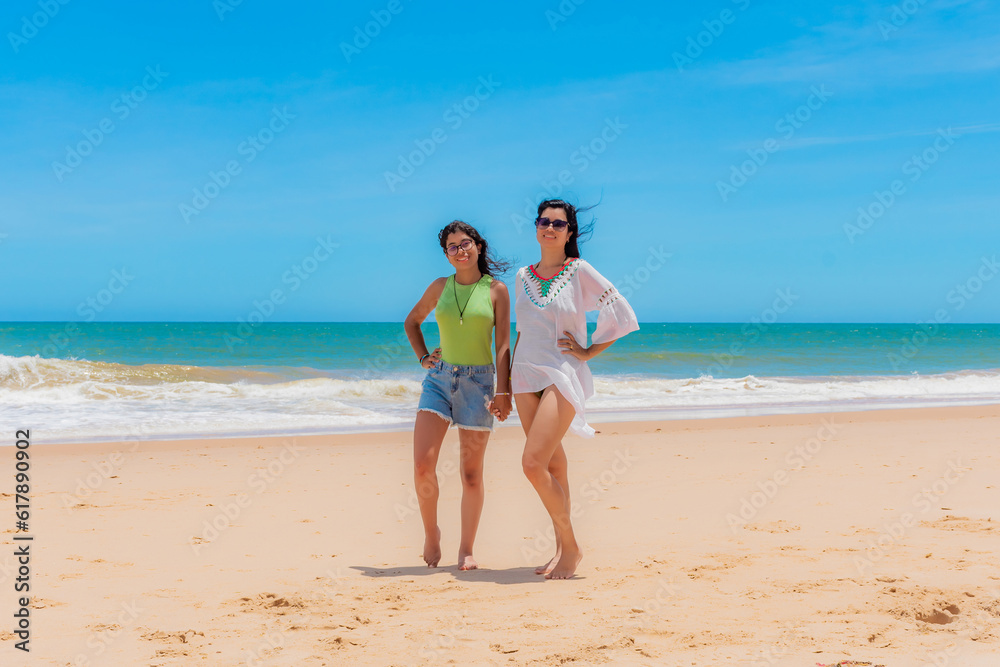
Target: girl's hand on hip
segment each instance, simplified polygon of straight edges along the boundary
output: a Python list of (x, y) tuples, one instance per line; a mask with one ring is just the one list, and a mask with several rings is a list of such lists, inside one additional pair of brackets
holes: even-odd
[(424, 358), (422, 362), (421, 361), (421, 366), (426, 369), (429, 369), (438, 363), (441, 359), (441, 348), (439, 347), (433, 350), (428, 357)]

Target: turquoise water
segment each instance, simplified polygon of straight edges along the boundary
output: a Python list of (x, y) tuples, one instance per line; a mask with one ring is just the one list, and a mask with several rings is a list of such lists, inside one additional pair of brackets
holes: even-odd
[[(32, 428), (37, 442), (321, 433), (377, 429), (404, 429), (412, 425), (423, 373), (399, 323), (271, 323), (255, 326), (219, 323), (0, 323), (0, 410), (18, 428)], [(788, 324), (762, 325), (716, 324), (643, 324), (640, 330), (621, 339), (591, 363), (596, 393), (587, 403), (589, 420), (698, 417), (987, 403), (1000, 403), (1000, 325), (944, 325), (929, 331), (913, 325)], [(429, 348), (437, 344), (436, 325), (430, 321), (423, 327)]]
[[(931, 333), (913, 325), (796, 324), (752, 325), (730, 324), (643, 324), (640, 330), (620, 340), (590, 364), (594, 374), (676, 378), (757, 376), (762, 377), (857, 376), (909, 374), (933, 374), (978, 369), (1000, 369), (1000, 325), (943, 325)], [(334, 377), (375, 377), (399, 374), (420, 375), (401, 323), (268, 323), (252, 327), (221, 323), (0, 323), (0, 354), (16, 357), (39, 355), (46, 358), (100, 361), (131, 365), (154, 364), (225, 367), (301, 369)], [(423, 326), (428, 347), (438, 342), (436, 325), (429, 321)]]

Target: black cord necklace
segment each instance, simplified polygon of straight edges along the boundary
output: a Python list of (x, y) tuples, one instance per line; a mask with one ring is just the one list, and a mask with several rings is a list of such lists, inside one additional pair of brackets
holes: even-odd
[(464, 311), (470, 302), (475, 291), (482, 279), (482, 277), (474, 284), (466, 303), (465, 307), (459, 306), (457, 291), (457, 275), (453, 280), (453, 287), (456, 306), (459, 310), (460, 318), (460, 325), (464, 325)]

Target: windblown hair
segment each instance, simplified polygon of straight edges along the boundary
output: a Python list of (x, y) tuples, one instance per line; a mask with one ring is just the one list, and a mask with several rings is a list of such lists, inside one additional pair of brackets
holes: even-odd
[(469, 236), (479, 247), (478, 268), (482, 274), (496, 277), (505, 273), (511, 268), (512, 264), (502, 259), (494, 257), (489, 250), (488, 243), (474, 227), (462, 221), (456, 220), (445, 226), (439, 233), (439, 242), (443, 250), (447, 250), (447, 239), (450, 234), (460, 232)]
[(565, 253), (568, 258), (580, 258), (578, 243), (590, 238), (593, 232), (595, 221), (594, 221), (580, 229), (577, 219), (577, 214), (592, 210), (596, 205), (582, 208), (578, 208), (563, 199), (551, 199), (541, 202), (538, 207), (537, 213), (539, 217), (545, 209), (550, 208), (560, 209), (565, 212), (568, 223), (568, 229), (571, 233), (565, 246)]

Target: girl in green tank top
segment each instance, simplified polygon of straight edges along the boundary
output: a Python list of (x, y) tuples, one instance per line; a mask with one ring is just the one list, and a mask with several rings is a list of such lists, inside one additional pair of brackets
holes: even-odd
[[(456, 220), (439, 232), (439, 242), (445, 257), (453, 267), (455, 274), (433, 280), (404, 322), (407, 335), (421, 366), (429, 371), (424, 380), (413, 433), (415, 486), (425, 533), (423, 557), (429, 567), (437, 567), (441, 557), (440, 532), (437, 523), (438, 484), (436, 470), (440, 449), (447, 430), (453, 423), (458, 428), (463, 489), (458, 567), (463, 570), (478, 568), (472, 549), (483, 505), (482, 471), (486, 445), (494, 426), (494, 418), (504, 421), (511, 411), (510, 372), (510, 303), (508, 290), (502, 281), (494, 279), (494, 274), (505, 272), (511, 266), (490, 256), (487, 242), (474, 227)], [(433, 309), (439, 328), (441, 346), (429, 352), (420, 327)], [(496, 366), (490, 344), (496, 349)]]

